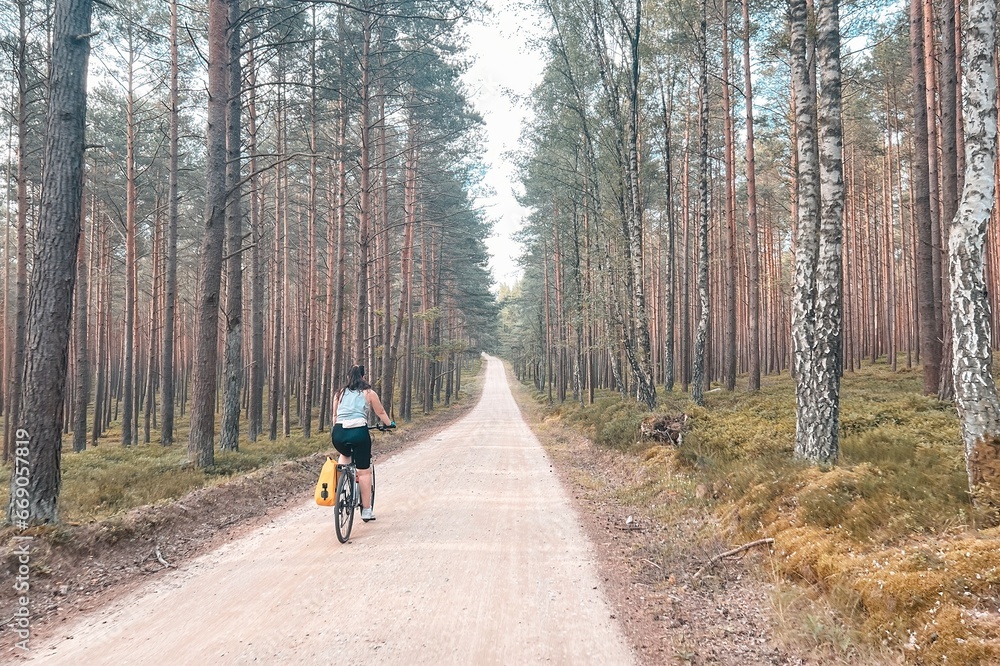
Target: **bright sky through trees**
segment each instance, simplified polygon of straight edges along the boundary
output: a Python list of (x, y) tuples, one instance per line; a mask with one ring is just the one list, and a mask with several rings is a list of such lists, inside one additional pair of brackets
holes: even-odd
[(476, 59), (465, 78), (472, 99), (485, 121), (487, 170), (485, 183), (493, 192), (480, 198), (480, 202), (486, 209), (488, 217), (495, 222), (494, 235), (487, 241), (492, 257), (491, 266), (497, 283), (513, 284), (520, 272), (516, 260), (521, 249), (512, 239), (527, 211), (517, 202), (515, 188), (520, 188), (510, 152), (517, 149), (522, 124), (529, 112), (527, 104), (519, 102), (527, 97), (540, 78), (543, 64), (537, 53), (529, 49), (528, 42), (535, 28), (536, 18), (529, 19), (529, 10), (515, 3), (493, 0), (490, 4), (494, 12), (485, 21), (469, 27), (469, 52)]

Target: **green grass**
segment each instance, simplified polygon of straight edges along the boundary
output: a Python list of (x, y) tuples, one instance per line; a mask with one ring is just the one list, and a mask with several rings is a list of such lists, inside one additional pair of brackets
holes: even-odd
[[(313, 423), (313, 437), (306, 439), (298, 425), (292, 426), (289, 438), (280, 433), (275, 441), (268, 441), (266, 433), (254, 443), (243, 435), (237, 451), (215, 451), (215, 465), (205, 469), (195, 469), (187, 460), (188, 418), (186, 413), (183, 418), (179, 416), (175, 432), (175, 444), (166, 448), (158, 444), (158, 433), (152, 434), (153, 443), (121, 447), (121, 425), (116, 422), (98, 441), (98, 445), (79, 453), (73, 453), (71, 436), (64, 437), (61, 461), (61, 488), (59, 504), (60, 520), (70, 524), (101, 520), (136, 507), (175, 500), (200, 487), (221, 483), (227, 479), (275, 464), (308, 456), (317, 452), (332, 451), (329, 431), (318, 432), (315, 417)], [(476, 394), (480, 385), (481, 360), (477, 358), (463, 375), (461, 393), (452, 400), (461, 403)], [(401, 430), (427, 427), (446, 412), (440, 407), (430, 414), (417, 413), (409, 423), (400, 423)], [(6, 507), (8, 502), (10, 465), (0, 468), (0, 506)]]
[(566, 416), (567, 421), (586, 431), (594, 442), (616, 450), (625, 451), (633, 447), (639, 439), (639, 430), (644, 414), (637, 410), (636, 406), (622, 401), (616, 396), (601, 396), (590, 409), (578, 409), (569, 411)]
[[(68, 523), (78, 523), (101, 519), (138, 506), (178, 499), (192, 490), (273, 464), (310, 455), (318, 451), (330, 450), (328, 436), (315, 436), (308, 441), (298, 433), (287, 439), (280, 438), (273, 442), (261, 437), (256, 443), (241, 441), (239, 451), (215, 451), (215, 466), (197, 470), (188, 462), (186, 445), (178, 444), (168, 447), (153, 444), (122, 447), (119, 440), (101, 441), (98, 447), (75, 454), (66, 442), (61, 461), (62, 484), (59, 507), (61, 520)], [(10, 471), (6, 467), (0, 487), (0, 502), (5, 507), (9, 492), (7, 480)]]

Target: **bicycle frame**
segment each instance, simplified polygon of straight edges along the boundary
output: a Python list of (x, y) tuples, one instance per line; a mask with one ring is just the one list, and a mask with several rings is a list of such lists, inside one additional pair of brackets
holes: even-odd
[[(337, 464), (338, 479), (335, 490), (336, 496), (335, 504), (336, 508), (335, 524), (338, 539), (342, 544), (348, 541), (353, 525), (355, 509), (360, 509), (362, 504), (356, 464), (352, 459), (351, 463)], [(375, 474), (374, 465), (371, 465), (371, 493), (372, 507), (374, 507), (375, 487)], [(369, 426), (369, 430), (374, 429), (383, 430), (388, 429), (380, 424)]]
[[(362, 508), (362, 502), (356, 464), (352, 461), (351, 463), (337, 465), (338, 477), (336, 501), (336, 515), (335, 522), (338, 539), (345, 544), (349, 538), (353, 526), (354, 512)], [(371, 469), (372, 495), (372, 507), (374, 507), (375, 487), (374, 481), (375, 477), (374, 464)]]

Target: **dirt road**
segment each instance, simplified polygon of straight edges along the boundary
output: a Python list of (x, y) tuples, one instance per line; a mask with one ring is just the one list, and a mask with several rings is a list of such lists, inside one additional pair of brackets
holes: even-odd
[(98, 612), (56, 630), (55, 638), (32, 647), (37, 662), (102, 664), (221, 663), (536, 664), (634, 664), (635, 660), (600, 587), (594, 555), (540, 444), (523, 421), (508, 388), (501, 362), (490, 358), (481, 402), (466, 417), (434, 437), (379, 464), (375, 442), (378, 483), (375, 523), (357, 523), (350, 543), (342, 545), (335, 538), (332, 509), (309, 503), (285, 513), (262, 528), (196, 560)]

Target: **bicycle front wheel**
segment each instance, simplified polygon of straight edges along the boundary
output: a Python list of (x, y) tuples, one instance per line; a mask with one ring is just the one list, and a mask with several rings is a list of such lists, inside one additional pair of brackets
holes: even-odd
[(336, 517), (335, 524), (338, 540), (342, 543), (346, 543), (349, 538), (353, 523), (355, 506), (357, 501), (353, 494), (353, 487), (351, 476), (347, 471), (343, 471), (339, 476), (336, 493)]

